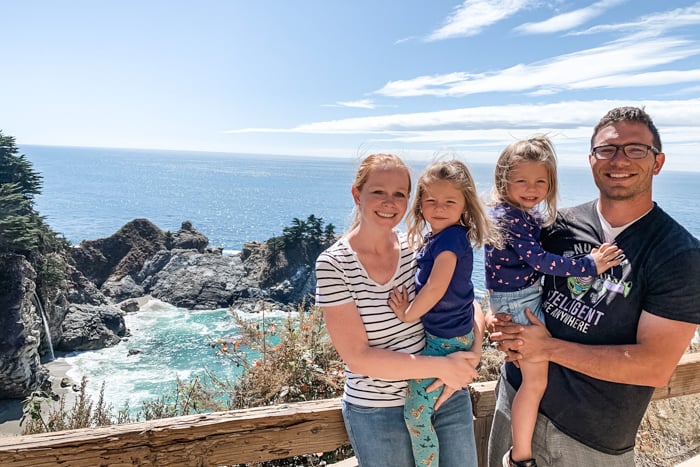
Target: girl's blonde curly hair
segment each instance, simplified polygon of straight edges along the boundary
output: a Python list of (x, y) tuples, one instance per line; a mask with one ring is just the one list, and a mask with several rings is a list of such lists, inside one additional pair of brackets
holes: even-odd
[(479, 197), (473, 177), (465, 164), (458, 160), (453, 159), (445, 161), (437, 161), (430, 164), (419, 178), (417, 183), (415, 196), (407, 218), (408, 241), (412, 248), (419, 249), (423, 246), (423, 231), (429, 226), (422, 213), (421, 204), (426, 192), (426, 186), (436, 181), (447, 181), (460, 190), (464, 197), (465, 207), (459, 223), (467, 227), (469, 239), (475, 247), (480, 247), (486, 244), (500, 244), (500, 235), (489, 217), (483, 204)]
[(558, 187), (557, 170), (557, 161), (554, 146), (548, 137), (544, 135), (538, 135), (526, 140), (520, 140), (510, 144), (502, 151), (497, 161), (494, 176), (494, 189), (493, 198), (495, 203), (503, 202), (513, 205), (508, 198), (508, 184), (511, 173), (514, 167), (523, 162), (535, 162), (543, 164), (547, 170), (549, 184), (548, 191), (543, 201), (544, 205), (542, 212), (542, 226), (549, 226), (556, 220)]

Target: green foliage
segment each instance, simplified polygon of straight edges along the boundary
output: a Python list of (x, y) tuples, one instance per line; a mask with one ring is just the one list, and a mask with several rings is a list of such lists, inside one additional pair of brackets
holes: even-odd
[(37, 258), (35, 268), (37, 272), (38, 282), (39, 288), (47, 287), (58, 288), (63, 288), (66, 286), (67, 266), (64, 257), (56, 253), (49, 253), (49, 254), (41, 256)]
[(3, 135), (0, 130), (0, 256), (8, 254), (20, 254), (28, 258), (32, 264), (37, 265), (32, 256), (58, 251), (66, 247), (67, 242), (50, 229), (42, 217), (34, 209), (34, 197), (41, 193), (42, 178), (33, 168), (31, 164), (24, 155), (20, 155), (13, 137)]
[[(317, 307), (310, 307), (309, 311), (304, 311), (305, 304), (301, 303), (295, 315), (288, 314), (287, 318), (280, 321), (267, 319), (263, 313), (261, 321), (249, 321), (234, 313), (234, 319), (243, 331), (234, 339), (220, 339), (212, 343), (218, 354), (233, 361), (245, 370), (232, 389), (232, 408), (241, 408), (337, 397), (342, 394), (344, 379), (343, 365), (328, 336), (323, 322), (321, 310)], [(256, 355), (251, 362), (250, 355)]]
[(30, 200), (21, 192), (20, 186), (16, 183), (0, 184), (0, 256), (4, 253), (15, 253), (26, 254), (37, 249), (39, 242), (39, 228), (36, 217), (33, 213)]
[(171, 249), (174, 243), (174, 234), (170, 231), (169, 230), (165, 232), (164, 237), (164, 241), (166, 248)]
[(300, 266), (312, 268), (319, 254), (335, 241), (335, 228), (333, 224), (329, 224), (324, 227), (323, 219), (311, 214), (305, 221), (294, 217), (290, 226), (284, 228), (281, 236), (273, 237), (266, 241), (266, 266), (262, 269), (263, 286), (271, 284), (288, 277), (290, 272)]
[(20, 422), (23, 426), (22, 434), (34, 434), (72, 429), (108, 426), (115, 424), (138, 422), (214, 411), (226, 409), (212, 399), (214, 384), (202, 383), (199, 377), (185, 383), (177, 377), (175, 391), (154, 400), (144, 402), (141, 410), (134, 415), (127, 404), (116, 412), (111, 404), (106, 404), (104, 397), (105, 382), (102, 383), (97, 402), (93, 403), (92, 399), (86, 391), (88, 379), (84, 376), (71, 406), (67, 408), (67, 398), (65, 394), (59, 397), (53, 397), (40, 390), (32, 392), (23, 402), (23, 415)]
[(34, 391), (26, 398), (23, 404), (23, 416), (20, 421), (20, 425), (24, 425), (22, 434), (29, 434), (58, 431), (96, 426), (107, 426), (112, 424), (109, 415), (112, 406), (106, 405), (103, 398), (104, 382), (102, 386), (97, 403), (94, 407), (90, 397), (86, 392), (87, 379), (83, 378), (78, 392), (72, 406), (67, 410), (65, 397), (58, 398), (58, 405), (52, 403), (52, 398), (42, 391)]
[(31, 164), (24, 155), (20, 155), (15, 143), (14, 137), (6, 136), (0, 130), (0, 185), (7, 184), (15, 184), (19, 187), (19, 191), (28, 199), (32, 199), (36, 195), (40, 194), (41, 190), (42, 178), (38, 173), (34, 171)]
[(335, 228), (333, 224), (323, 225), (323, 219), (312, 214), (307, 217), (306, 222), (298, 218), (293, 218), (290, 226), (284, 228), (281, 236), (269, 240), (273, 241), (286, 252), (294, 251), (303, 253), (307, 262), (314, 262), (319, 253), (330, 245), (335, 237)]
[[(47, 395), (39, 392), (33, 393), (24, 403), (24, 419), (37, 421), (26, 434), (61, 429), (104, 425), (109, 423), (96, 424), (96, 420), (114, 419), (131, 422), (237, 408), (245, 408), (289, 402), (337, 397), (342, 393), (344, 378), (343, 365), (326, 333), (320, 309), (314, 306), (307, 312), (303, 311), (305, 304), (300, 304), (298, 313), (290, 313), (286, 318), (275, 321), (262, 316), (262, 320), (247, 320), (234, 313), (235, 319), (241, 328), (241, 336), (211, 341), (210, 344), (222, 358), (230, 359), (243, 368), (243, 373), (236, 381), (220, 380), (209, 373), (204, 377), (184, 382), (179, 379), (173, 393), (145, 403), (138, 415), (128, 416), (128, 407), (113, 415), (113, 410), (100, 400), (94, 407), (85, 391), (86, 379), (82, 383), (75, 405), (69, 410), (52, 410), (46, 420), (43, 416)], [(100, 412), (99, 417), (95, 418), (94, 411)]]

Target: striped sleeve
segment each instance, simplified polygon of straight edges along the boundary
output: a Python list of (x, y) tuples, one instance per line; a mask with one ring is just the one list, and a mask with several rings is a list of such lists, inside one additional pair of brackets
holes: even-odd
[(348, 303), (354, 301), (348, 284), (351, 276), (357, 276), (361, 274), (358, 267), (352, 265), (352, 254), (348, 251), (343, 252), (338, 242), (330, 248), (322, 253), (318, 258), (316, 262), (316, 295), (315, 300), (317, 306), (333, 306)]

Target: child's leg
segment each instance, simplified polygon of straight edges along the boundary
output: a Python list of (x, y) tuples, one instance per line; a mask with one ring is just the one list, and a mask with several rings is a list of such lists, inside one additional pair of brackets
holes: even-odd
[(546, 388), (548, 376), (548, 362), (530, 363), (521, 362), (520, 366), (522, 374), (522, 383), (513, 401), (512, 408), (512, 431), (513, 447), (511, 455), (513, 460), (520, 461), (532, 458), (532, 439), (540, 402)]
[[(417, 380), (410, 380), (408, 384), (408, 390), (405, 404), (404, 415), (411, 438), (414, 459), (416, 467), (439, 466), (439, 445), (438, 438), (432, 423), (435, 402), (442, 392), (443, 388), (428, 393), (426, 389), (435, 380), (432, 378)], [(421, 354), (431, 356), (443, 356), (457, 351), (470, 350), (474, 340), (473, 331), (466, 335), (452, 338), (441, 338), (426, 332), (426, 347)]]
[[(521, 362), (520, 367), (522, 374), (522, 383), (512, 403), (511, 425), (513, 446), (510, 456), (515, 461), (525, 461), (533, 458), (532, 451), (532, 440), (540, 402), (546, 388), (548, 376), (548, 362), (534, 364)], [(513, 322), (525, 325), (531, 324), (524, 311), (527, 307), (540, 321), (544, 321), (541, 303), (541, 288), (538, 283), (525, 289), (514, 292), (498, 292), (490, 295), (492, 311), (511, 315)]]
[(434, 411), (433, 407), (437, 398), (443, 390), (437, 390), (429, 393), (425, 390), (435, 379), (409, 380), (407, 397), (405, 402), (404, 417), (410, 434), (414, 459), (416, 467), (433, 466), (439, 466), (439, 443), (431, 419)]

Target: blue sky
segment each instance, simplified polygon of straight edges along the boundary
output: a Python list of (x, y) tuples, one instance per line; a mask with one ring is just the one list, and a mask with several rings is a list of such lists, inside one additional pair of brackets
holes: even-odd
[(3, 64), (0, 76), (0, 129), (22, 144), (141, 148), (352, 157), (380, 151), (397, 153), (409, 159), (429, 158), (436, 154), (456, 153), (470, 162), (492, 162), (508, 142), (542, 132), (552, 135), (562, 165), (585, 165), (592, 126), (608, 109), (620, 105), (644, 105), (660, 128), (669, 169), (700, 171), (700, 2), (692, 1), (434, 0), (289, 1), (179, 0), (0, 0), (0, 54)]

